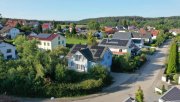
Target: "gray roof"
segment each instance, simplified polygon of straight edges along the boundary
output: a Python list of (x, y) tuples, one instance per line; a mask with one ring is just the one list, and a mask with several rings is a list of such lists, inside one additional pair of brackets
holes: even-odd
[(36, 35), (36, 37), (41, 38), (47, 38), (52, 34), (41, 34), (43, 33)]
[(99, 46), (103, 46), (117, 48), (126, 48), (130, 46), (131, 40), (131, 39), (124, 40), (111, 38), (112, 39), (103, 39), (99, 44)]
[(67, 57), (69, 57), (76, 53), (78, 51), (89, 61), (93, 61), (100, 60), (104, 55), (104, 53), (107, 49), (107, 47), (99, 46), (90, 46), (77, 44), (76, 46), (75, 44), (68, 54)]
[(113, 36), (113, 38), (118, 39), (125, 39), (125, 40), (133, 38), (132, 37), (132, 36), (131, 32), (116, 32)]
[(132, 34), (133, 39), (134, 38), (148, 38), (148, 39), (152, 37), (151, 33), (149, 32), (145, 33), (147, 34), (142, 34), (134, 32)]
[(161, 100), (171, 102), (171, 101), (176, 102), (180, 102), (180, 89), (176, 87), (173, 87), (168, 91), (160, 98)]

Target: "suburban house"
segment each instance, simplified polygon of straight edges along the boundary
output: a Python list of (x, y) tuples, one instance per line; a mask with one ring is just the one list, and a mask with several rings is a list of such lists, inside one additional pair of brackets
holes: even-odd
[(10, 19), (6, 22), (5, 26), (12, 27), (16, 27), (17, 24), (24, 25), (26, 25), (26, 21), (24, 20), (18, 20), (14, 19)]
[(29, 39), (33, 39), (33, 38), (38, 40), (41, 42), (38, 44), (38, 48), (46, 50), (51, 50), (58, 46), (66, 46), (66, 41), (65, 37), (59, 34), (37, 34), (39, 35), (33, 34), (35, 35), (31, 34), (33, 35), (29, 35)]
[(37, 21), (30, 21), (28, 24), (28, 25), (33, 27), (36, 28), (39, 26), (39, 22)]
[(133, 38), (133, 33), (131, 32), (116, 32), (113, 36), (114, 40), (115, 39), (127, 40), (132, 39), (132, 40), (137, 47), (142, 48), (144, 45), (144, 39), (140, 38)]
[(159, 33), (159, 30), (156, 30), (154, 29), (150, 31), (152, 35), (152, 39), (156, 39)]
[(159, 102), (180, 102), (180, 89), (177, 87), (173, 87), (167, 91), (164, 95), (159, 98)]
[(133, 43), (131, 39), (127, 40), (126, 38), (126, 40), (122, 39), (118, 39), (110, 38), (112, 39), (105, 38), (107, 39), (103, 39), (99, 44), (99, 46), (101, 46), (108, 47), (111, 51), (113, 54), (118, 55), (122, 55), (126, 54), (135, 55), (139, 50), (139, 48)]
[(102, 39), (103, 37), (103, 33), (100, 31), (98, 31), (94, 33), (93, 36), (99, 38), (97, 39)]
[(0, 30), (0, 34), (3, 36), (7, 36), (12, 39), (14, 39), (19, 33), (20, 35), (20, 30), (16, 28), (8, 27), (9, 26), (5, 27), (4, 28)]
[(175, 36), (179, 34), (180, 34), (180, 29), (171, 29), (169, 32), (173, 34)]
[(153, 37), (151, 33), (151, 32), (146, 31), (144, 28), (142, 28), (137, 32), (139, 33), (134, 32), (133, 34), (132, 32), (133, 38), (136, 38), (143, 39), (145, 43), (152, 43), (152, 37)]
[(46, 30), (51, 30), (53, 27), (51, 23), (43, 23), (42, 25), (42, 29), (43, 31)]
[(106, 47), (98, 46), (79, 45), (74, 45), (66, 57), (67, 57), (68, 61), (68, 66), (70, 69), (75, 70), (81, 72), (88, 72), (89, 69), (96, 65), (101, 65), (105, 67), (109, 72), (110, 70), (110, 69), (112, 62), (112, 54), (110, 50)]
[(112, 27), (106, 27), (108, 26), (104, 27), (104, 32), (108, 34), (113, 34), (117, 31), (116, 28)]
[(12, 45), (8, 43), (6, 43), (2, 41), (0, 41), (0, 54), (2, 54), (5, 60), (6, 59), (16, 59), (17, 58), (16, 54), (16, 50), (15, 46)]

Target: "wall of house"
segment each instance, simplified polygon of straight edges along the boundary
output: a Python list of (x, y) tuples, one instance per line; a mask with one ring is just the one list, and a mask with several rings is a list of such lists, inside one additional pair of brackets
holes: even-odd
[(152, 39), (156, 39), (157, 37), (158, 36), (153, 36)]
[(117, 52), (118, 53), (119, 51), (119, 54), (121, 49), (123, 51), (120, 53), (127, 53), (131, 54), (131, 49), (129, 48), (125, 49), (124, 47), (123, 49), (117, 48), (110, 48), (111, 52)]
[[(8, 56), (13, 58), (14, 60), (16, 57), (16, 49), (13, 45), (7, 44), (9, 43), (0, 42), (0, 53), (2, 53), (4, 57), (4, 59), (8, 59)], [(12, 50), (8, 52), (8, 49)], [(9, 59), (11, 59), (10, 57)]]
[(111, 51), (107, 50), (104, 54), (102, 61), (101, 60), (101, 65), (107, 68), (107, 69), (109, 72), (112, 64), (112, 55)]
[(52, 42), (50, 41), (40, 40), (40, 44), (38, 44), (38, 48), (46, 50), (52, 50)]
[[(72, 57), (68, 58), (68, 67), (73, 70), (75, 70), (81, 72), (87, 72), (89, 67), (88, 62), (88, 61), (79, 51), (75, 53)], [(80, 55), (81, 57), (77, 62), (75, 59), (75, 55)], [(78, 68), (77, 64), (78, 65), (85, 67), (83, 68)]]
[(10, 28), (9, 34), (11, 37), (11, 39), (14, 39), (20, 32), (20, 30), (16, 28), (12, 28), (11, 30)]
[[(38, 48), (46, 50), (51, 50), (57, 47), (58, 46), (66, 46), (66, 39), (64, 37), (59, 36), (55, 38), (51, 41), (40, 40), (40, 44), (38, 44)], [(60, 39), (58, 38), (60, 37)]]
[(52, 49), (58, 46), (66, 46), (66, 39), (63, 37), (59, 35), (59, 36), (54, 39), (53, 38), (51, 45), (52, 43)]

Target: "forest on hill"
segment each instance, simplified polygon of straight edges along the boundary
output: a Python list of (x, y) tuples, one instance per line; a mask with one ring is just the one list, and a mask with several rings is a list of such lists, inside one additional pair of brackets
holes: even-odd
[(81, 20), (75, 23), (80, 24), (86, 24), (91, 21), (95, 21), (100, 23), (103, 26), (116, 26), (123, 25), (124, 22), (127, 22), (127, 25), (136, 25), (137, 27), (152, 26), (153, 26), (160, 29), (165, 27), (170, 28), (180, 28), (180, 16), (164, 17), (150, 18), (146, 18), (138, 16), (122, 16), (118, 17), (107, 17), (93, 18)]

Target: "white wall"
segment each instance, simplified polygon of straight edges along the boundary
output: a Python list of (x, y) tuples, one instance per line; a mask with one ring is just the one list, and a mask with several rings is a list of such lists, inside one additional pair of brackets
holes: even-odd
[[(2, 53), (4, 57), (4, 59), (7, 59), (7, 56), (12, 56), (13, 59), (17, 58), (16, 57), (16, 48), (12, 45), (7, 43), (1, 42), (0, 45), (0, 53)], [(11, 52), (8, 53), (7, 50), (10, 49), (11, 49)]]
[[(77, 52), (73, 55), (81, 55), (82, 57), (79, 61), (75, 61), (75, 57), (73, 56), (68, 59), (68, 67), (71, 69), (81, 72), (87, 72), (88, 70), (88, 62), (86, 58), (78, 51), (79, 52)], [(82, 65), (86, 68), (84, 69), (79, 69), (75, 66), (76, 64), (81, 65)], [(72, 65), (71, 67), (71, 63), (74, 63), (73, 67)]]
[[(66, 46), (66, 41), (65, 37), (58, 35), (57, 37), (52, 40), (53, 41), (40, 40), (40, 44), (38, 44), (38, 48), (46, 50), (51, 50), (57, 47), (58, 46)], [(49, 47), (48, 45), (49, 42)], [(60, 36), (60, 40), (59, 38)], [(60, 41), (60, 45), (59, 43)], [(63, 42), (64, 42), (64, 43), (63, 44)]]

